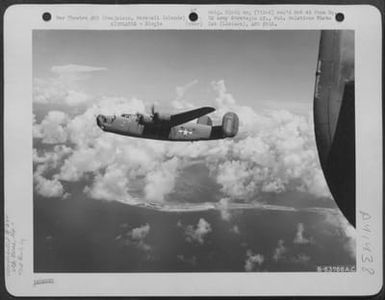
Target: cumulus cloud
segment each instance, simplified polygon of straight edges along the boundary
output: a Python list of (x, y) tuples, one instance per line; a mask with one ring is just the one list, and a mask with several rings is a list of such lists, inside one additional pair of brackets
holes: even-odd
[(247, 250), (246, 254), (246, 258), (244, 267), (245, 271), (250, 272), (254, 271), (258, 271), (260, 266), (263, 264), (264, 260), (264, 256), (260, 254), (256, 254), (251, 250)]
[(185, 238), (187, 242), (191, 243), (195, 242), (199, 244), (204, 244), (205, 238), (212, 230), (211, 226), (205, 219), (201, 218), (200, 218), (196, 226), (190, 225), (188, 225), (185, 229)]
[(83, 105), (89, 101), (92, 97), (83, 91), (79, 90), (78, 85), (75, 83), (80, 80), (84, 80), (88, 78), (92, 72), (101, 71), (105, 71), (107, 68), (99, 67), (95, 67), (84, 65), (69, 64), (69, 65), (52, 66), (51, 71), (54, 75), (49, 78), (35, 78), (33, 86), (33, 102), (41, 104), (65, 104), (71, 106)]
[(40, 165), (37, 169), (34, 174), (35, 190), (38, 194), (44, 197), (50, 198), (53, 197), (60, 197), (64, 196), (64, 190), (63, 186), (59, 180), (55, 177), (51, 179), (48, 179), (43, 176), (43, 169)]
[(72, 152), (71, 148), (65, 145), (55, 145), (52, 152), (46, 152), (40, 151), (41, 153), (35, 148), (33, 150), (33, 163), (36, 164), (40, 164), (40, 170), (45, 171), (43, 172), (58, 168), (59, 166), (62, 162), (64, 158), (69, 156)]
[(356, 231), (354, 227), (350, 224), (347, 221), (344, 225), (343, 232), (344, 230), (346, 241), (345, 239), (344, 249), (347, 251), (351, 258), (356, 259), (356, 249), (357, 251), (356, 244)]
[(32, 116), (32, 130), (33, 128), (32, 134), (33, 138), (41, 138), (42, 136), (42, 134), (41, 134), (39, 126), (37, 126), (36, 119), (36, 117), (34, 113)]
[(150, 224), (146, 224), (128, 231), (125, 233), (119, 235), (114, 239), (120, 241), (124, 244), (128, 246), (129, 245), (133, 245), (137, 248), (146, 252), (151, 250), (151, 246), (144, 241), (147, 237), (150, 231)]
[(132, 229), (132, 230), (130, 233), (131, 238), (134, 240), (139, 241), (144, 239), (148, 235), (150, 230), (150, 225), (148, 224), (146, 224), (142, 226), (137, 228)]
[(274, 249), (272, 258), (276, 263), (279, 262), (283, 261), (295, 264), (306, 264), (311, 260), (310, 256), (304, 253), (293, 253), (293, 250), (288, 248), (285, 244), (284, 240), (280, 239), (277, 244), (276, 248)]
[(171, 103), (172, 108), (179, 111), (181, 110), (185, 110), (194, 108), (194, 105), (190, 103), (184, 99), (186, 93), (193, 87), (198, 83), (198, 80), (194, 80), (190, 82), (189, 82), (184, 85), (180, 86), (177, 86), (175, 90), (175, 98)]
[(266, 122), (260, 127), (248, 132), (248, 136), (243, 139), (234, 141), (229, 145), (224, 155), (211, 156), (207, 158), (210, 169), (215, 176), (217, 181), (222, 187), (223, 194), (231, 198), (253, 199), (262, 192), (269, 193), (281, 193), (286, 191), (295, 190), (313, 194), (318, 197), (331, 196), (319, 165), (317, 151), (315, 145), (311, 120), (286, 112), (270, 112), (265, 114)]
[(65, 192), (62, 183), (61, 183), (57, 174), (54, 174), (51, 179), (47, 178), (47, 174), (48, 172), (56, 169), (60, 165), (64, 158), (69, 156), (71, 154), (72, 150), (68, 147), (64, 145), (57, 145), (53, 147), (53, 152), (43, 152), (43, 154), (39, 153), (37, 149), (33, 149), (33, 162), (35, 167), (36, 167), (33, 178), (34, 178), (35, 190), (41, 196), (50, 198), (53, 197), (60, 197), (64, 199), (70, 195)]
[(42, 142), (48, 144), (54, 144), (65, 143), (67, 140), (67, 131), (65, 127), (68, 121), (68, 116), (64, 113), (60, 111), (50, 111), (48, 114), (40, 124), (34, 124), (33, 129), (34, 138), (42, 138)]
[(312, 241), (311, 240), (305, 237), (304, 234), (305, 228), (303, 223), (298, 223), (297, 226), (297, 230), (296, 235), (293, 241), (294, 244), (308, 244)]
[(108, 168), (103, 175), (97, 173), (94, 183), (91, 187), (85, 186), (84, 192), (90, 197), (95, 199), (128, 202), (128, 204), (131, 197), (128, 192), (127, 185), (128, 180), (124, 173), (119, 169), (112, 168)]
[(90, 96), (83, 92), (72, 90), (68, 90), (66, 94), (65, 101), (65, 103), (71, 106), (75, 106), (78, 105), (83, 104), (90, 100)]
[(356, 230), (339, 211), (334, 211), (336, 212), (331, 212), (325, 215), (325, 222), (332, 226), (328, 229), (325, 229), (325, 233), (331, 235), (336, 236), (343, 244), (344, 249), (349, 255), (351, 259), (356, 259), (356, 242), (357, 234)]
[(163, 202), (165, 195), (171, 192), (174, 188), (175, 183), (175, 179), (177, 175), (178, 159), (174, 157), (173, 159), (168, 160), (163, 163), (156, 169), (149, 172), (146, 176), (146, 184), (144, 189), (146, 198), (151, 201)]
[(282, 239), (278, 241), (278, 245), (277, 246), (274, 250), (273, 256), (273, 260), (277, 262), (283, 258), (284, 258), (285, 254), (287, 253), (287, 249), (284, 244), (284, 239), (283, 241)]
[[(310, 261), (310, 256), (304, 253), (293, 253), (293, 249), (289, 249), (285, 244), (285, 240), (279, 239), (277, 245), (273, 251), (273, 255), (272, 257), (275, 262), (278, 262), (284, 260), (296, 264), (304, 264)], [(295, 237), (292, 244), (300, 245), (304, 245), (308, 244), (313, 243), (312, 239), (304, 237), (305, 228), (303, 223), (298, 223)]]
[(235, 104), (235, 100), (233, 96), (229, 93), (228, 94), (227, 89), (224, 80), (220, 80), (218, 81), (213, 81), (212, 80), (211, 85), (213, 89), (217, 94), (217, 98), (215, 100), (217, 104), (219, 107), (226, 106), (230, 106)]
[(85, 104), (93, 97), (80, 90), (76, 90), (74, 85), (71, 80), (65, 80), (57, 78), (51, 78), (49, 79), (35, 79), (33, 87), (33, 101), (38, 104), (53, 104), (75, 106)]
[(227, 208), (229, 203), (240, 199), (244, 201), (254, 201), (263, 193), (280, 193), (293, 190), (310, 193), (317, 197), (330, 195), (318, 162), (311, 119), (284, 111), (269, 111), (257, 112), (250, 107), (239, 105), (227, 90), (224, 81), (212, 82), (213, 89), (218, 93), (215, 102), (218, 109), (217, 116), (221, 117), (227, 110), (235, 111), (240, 117), (240, 132), (237, 138), (205, 142), (187, 143), (173, 143), (124, 137), (101, 131), (95, 124), (95, 116), (100, 113), (105, 114), (145, 112), (147, 106), (145, 102), (137, 98), (128, 99), (121, 97), (103, 97), (96, 101), (83, 112), (72, 117), (57, 111), (48, 113), (40, 124), (34, 124), (34, 138), (40, 138), (45, 143), (64, 143), (71, 145), (72, 151), (61, 163), (57, 176), (58, 180), (73, 182), (85, 179), (91, 179), (84, 190), (87, 195), (96, 199), (115, 200), (133, 204), (138, 201), (165, 202), (168, 194), (174, 192), (176, 180), (185, 166), (192, 160), (200, 159), (209, 170), (209, 176), (219, 184), (221, 201), (219, 205), (223, 220), (231, 218)]
[(175, 179), (178, 174), (179, 159), (168, 154), (162, 142), (145, 140), (135, 140), (102, 132), (95, 124), (95, 115), (99, 113), (110, 114), (117, 111), (132, 112), (145, 110), (145, 105), (141, 100), (135, 99), (128, 100), (124, 98), (103, 98), (82, 114), (70, 119), (62, 112), (50, 112), (40, 124), (35, 124), (36, 137), (40, 138), (47, 143), (69, 142), (74, 150), (62, 163), (57, 177), (61, 180), (74, 182), (86, 178), (88, 174), (93, 174), (93, 182), (83, 190), (89, 196), (96, 199), (115, 200), (128, 203), (134, 198), (128, 192), (133, 189), (138, 190), (139, 185), (144, 185), (145, 200), (152, 201), (163, 201), (166, 194), (172, 191), (175, 183)]
[(33, 102), (39, 104), (49, 104), (56, 103), (60, 104), (65, 103), (65, 99), (67, 95), (67, 90), (63, 82), (56, 79), (44, 79), (38, 78), (33, 80)]

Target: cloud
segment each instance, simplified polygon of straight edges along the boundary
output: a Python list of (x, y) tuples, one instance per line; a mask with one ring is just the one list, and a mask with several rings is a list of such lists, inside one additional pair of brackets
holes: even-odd
[(235, 234), (240, 234), (240, 231), (238, 226), (236, 225), (235, 225), (230, 229), (230, 233), (231, 232)]
[(125, 233), (119, 235), (114, 239), (122, 242), (125, 246), (133, 245), (137, 248), (143, 251), (147, 252), (151, 250), (151, 246), (146, 243), (145, 240), (147, 237), (150, 231), (150, 225), (146, 223), (146, 224), (128, 231)]
[(35, 178), (36, 186), (36, 190), (38, 194), (44, 197), (50, 198), (53, 197), (62, 197), (64, 194), (64, 190), (62, 185), (56, 178), (51, 180), (47, 179), (42, 176), (36, 174)]
[(235, 100), (233, 96), (229, 93), (228, 94), (227, 89), (224, 80), (220, 80), (218, 81), (213, 81), (212, 80), (211, 85), (213, 89), (217, 94), (217, 99), (216, 97), (215, 101), (219, 107), (235, 105)]
[(40, 170), (45, 171), (43, 172), (58, 168), (59, 166), (62, 162), (64, 158), (69, 156), (72, 152), (71, 148), (65, 145), (55, 145), (52, 152), (39, 151), (44, 155), (39, 155), (38, 149), (34, 148), (33, 151), (33, 163), (36, 164), (41, 164), (40, 168)]
[(85, 93), (73, 90), (68, 90), (66, 95), (65, 102), (67, 104), (71, 106), (75, 106), (78, 105), (83, 104), (90, 100), (90, 96)]
[(356, 259), (356, 238), (357, 236), (355, 228), (350, 224), (346, 221), (343, 226), (344, 226), (343, 229), (345, 236), (345, 241), (344, 248), (348, 253), (352, 259)]
[(248, 195), (250, 191), (252, 192), (254, 191), (256, 182), (252, 180), (253, 175), (251, 175), (246, 161), (232, 160), (230, 161), (226, 161), (218, 166), (217, 173), (217, 181), (222, 187), (221, 189), (223, 193), (233, 198), (240, 198)]
[(334, 211), (336, 212), (331, 212), (325, 215), (325, 222), (331, 226), (325, 229), (323, 233), (337, 237), (339, 241), (341, 241), (345, 250), (352, 260), (356, 260), (356, 244), (357, 234), (356, 230), (347, 220), (340, 211)]
[(247, 250), (246, 254), (246, 258), (244, 267), (245, 271), (250, 272), (254, 271), (258, 271), (260, 266), (263, 264), (264, 260), (264, 256), (260, 254), (256, 254), (251, 250)]
[(172, 192), (175, 183), (175, 179), (178, 175), (179, 159), (168, 155), (163, 142), (144, 140), (135, 140), (102, 132), (95, 124), (95, 115), (99, 113), (110, 114), (117, 111), (132, 112), (145, 110), (145, 105), (141, 100), (135, 99), (128, 100), (124, 98), (103, 98), (81, 114), (62, 124), (52, 127), (58, 132), (63, 134), (52, 134), (47, 130), (42, 130), (52, 123), (51, 113), (46, 116), (40, 124), (35, 124), (39, 137), (46, 141), (53, 142), (51, 137), (61, 137), (62, 142), (66, 140), (73, 146), (73, 153), (62, 162), (58, 179), (73, 182), (84, 179), (89, 174), (93, 174), (93, 183), (85, 187), (84, 192), (89, 196), (95, 199), (115, 200), (130, 204), (134, 198), (128, 193), (132, 190), (137, 190), (139, 185), (144, 185), (143, 191), (145, 195), (144, 201), (152, 201), (159, 202), (163, 201), (166, 194)]
[(91, 96), (82, 91), (76, 89), (76, 87), (73, 83), (73, 80), (66, 79), (60, 78), (51, 78), (47, 79), (35, 79), (33, 87), (33, 102), (37, 104), (63, 105), (74, 106), (83, 105), (89, 102), (92, 98)]
[(38, 194), (44, 197), (50, 198), (53, 197), (60, 197), (64, 196), (64, 189), (60, 181), (55, 177), (53, 179), (49, 179), (45, 178), (42, 174), (44, 169), (40, 166), (41, 167), (37, 167), (37, 169), (34, 174), (35, 190)]
[(100, 113), (105, 114), (145, 112), (147, 105), (144, 101), (135, 98), (129, 99), (122, 97), (103, 97), (92, 103), (81, 113), (69, 116), (61, 112), (49, 112), (40, 124), (34, 124), (34, 137), (39, 138), (46, 143), (66, 143), (72, 150), (61, 163), (57, 175), (58, 180), (73, 182), (85, 179), (90, 180), (84, 190), (88, 196), (97, 199), (115, 200), (133, 204), (140, 202), (166, 202), (168, 195), (174, 191), (177, 178), (181, 175), (184, 168), (193, 160), (201, 160), (209, 170), (209, 176), (220, 186), (220, 200), (221, 215), (224, 220), (231, 218), (227, 208), (232, 201), (255, 201), (264, 193), (272, 193), (279, 194), (288, 191), (296, 191), (309, 193), (316, 197), (322, 197), (330, 195), (318, 161), (317, 151), (314, 140), (312, 121), (310, 117), (295, 115), (285, 111), (256, 111), (250, 107), (239, 105), (227, 90), (224, 81), (212, 83), (217, 95), (214, 102), (218, 103), (218, 118), (229, 110), (236, 111), (241, 120), (239, 137), (231, 139), (191, 143), (174, 143), (125, 137), (101, 131), (96, 125), (95, 116)]
[(284, 261), (287, 262), (294, 264), (306, 264), (311, 260), (310, 256), (304, 253), (293, 253), (293, 251), (287, 247), (286, 248), (284, 240), (280, 239), (277, 244), (276, 248), (274, 249), (272, 259), (276, 262)]
[[(286, 260), (292, 263), (298, 264), (302, 264), (306, 263), (310, 260), (310, 256), (303, 253), (294, 254), (285, 244), (285, 240), (279, 239), (276, 248), (274, 249), (272, 258), (276, 262)], [(312, 239), (304, 236), (305, 229), (303, 223), (298, 223), (297, 228), (296, 235), (293, 241), (293, 244), (300, 245), (304, 245), (313, 243)]]
[(132, 229), (131, 233), (130, 234), (132, 239), (137, 241), (144, 240), (149, 233), (150, 229), (150, 225), (148, 224), (143, 225), (143, 226)]
[(196, 242), (199, 244), (204, 244), (204, 240), (208, 233), (209, 234), (212, 230), (211, 226), (205, 219), (201, 218), (200, 218), (196, 226), (190, 225), (188, 225), (185, 229), (185, 231), (186, 241), (190, 243)]
[(124, 173), (120, 169), (116, 169), (112, 166), (111, 168), (107, 168), (104, 174), (97, 174), (94, 183), (91, 187), (85, 186), (84, 192), (90, 197), (95, 199), (116, 201), (125, 202), (129, 203), (130, 198), (131, 198), (128, 192), (127, 185), (128, 180)]
[(185, 94), (193, 87), (198, 83), (198, 80), (194, 80), (190, 82), (189, 82), (182, 86), (177, 86), (175, 90), (175, 98), (171, 103), (172, 108), (173, 108), (179, 111), (181, 110), (185, 110), (194, 108), (195, 106), (184, 99)]
[[(217, 92), (216, 104), (219, 108), (217, 112), (221, 115), (228, 111), (233, 111), (238, 114), (240, 121), (240, 127), (238, 137), (229, 144), (226, 152), (208, 160), (212, 165), (212, 172), (216, 174), (218, 183), (222, 185), (223, 192), (231, 198), (253, 198), (262, 192), (271, 193), (281, 193), (291, 189), (311, 193), (320, 197), (331, 196), (319, 165), (314, 136), (312, 116), (296, 115), (286, 111), (263, 111), (263, 113), (257, 113), (250, 107), (238, 105), (233, 97), (227, 90), (224, 81), (212, 82), (213, 89)], [(233, 184), (229, 185), (230, 180)]]
[(228, 198), (223, 198), (217, 203), (219, 204), (218, 206), (220, 210), (221, 218), (226, 221), (229, 221), (231, 217), (230, 212), (228, 208), (229, 200)]
[(188, 257), (184, 257), (186, 256), (179, 254), (181, 255), (177, 255), (178, 262), (179, 261), (180, 261), (186, 264), (190, 265), (195, 266), (197, 262), (197, 260), (196, 256)]
[(62, 163), (58, 175), (58, 179), (73, 182), (84, 179), (89, 174), (93, 174), (93, 183), (85, 188), (84, 192), (91, 197), (97, 199), (115, 200), (128, 203), (132, 198), (127, 192), (139, 184), (144, 184), (144, 189), (149, 201), (162, 201), (165, 195), (173, 190), (177, 169), (179, 163), (177, 158), (166, 159), (165, 149), (161, 142), (153, 141), (135, 140), (102, 132), (95, 124), (95, 115), (99, 113), (110, 114), (116, 109), (121, 111), (144, 110), (144, 103), (137, 99), (128, 100), (123, 98), (104, 98), (83, 113), (71, 119), (66, 118), (63, 112), (50, 112), (40, 124), (35, 124), (36, 137), (41, 138), (45, 142), (54, 143), (66, 141), (72, 145), (73, 151)]
[(33, 177), (34, 178), (35, 190), (41, 196), (50, 198), (53, 197), (60, 197), (64, 199), (70, 195), (65, 192), (62, 183), (61, 183), (57, 174), (54, 174), (51, 179), (46, 178), (46, 173), (51, 172), (56, 169), (62, 163), (63, 159), (71, 154), (72, 150), (68, 147), (64, 145), (55, 145), (52, 152), (43, 152), (43, 155), (39, 155), (38, 149), (33, 149), (33, 163), (36, 168)]
[[(311, 118), (307, 119), (303, 116), (294, 115), (288, 112), (266, 112), (264, 116), (265, 121), (261, 123), (259, 127), (247, 126), (247, 135), (243, 138), (233, 140), (223, 152), (218, 155), (207, 158), (209, 168), (222, 188), (223, 193), (230, 198), (238, 198), (255, 199), (260, 193), (280, 193), (293, 190), (310, 193), (318, 197), (326, 197), (331, 196), (319, 165), (317, 150), (315, 144)], [(240, 129), (240, 137), (246, 128)], [(241, 114), (239, 119), (244, 119)]]
[(194, 80), (190, 82), (189, 82), (182, 86), (177, 86), (175, 90), (176, 98), (176, 100), (178, 100), (182, 99), (187, 91), (189, 90), (198, 83), (198, 80)]
[(284, 245), (284, 240), (280, 239), (277, 246), (274, 250), (273, 256), (273, 260), (277, 262), (278, 261), (284, 258), (285, 254), (287, 253), (287, 249)]
[(54, 75), (50, 78), (35, 78), (33, 84), (33, 102), (40, 104), (51, 104), (75, 106), (84, 105), (93, 98), (83, 91), (80, 91), (76, 81), (88, 79), (91, 73), (98, 71), (105, 71), (107, 68), (99, 67), (95, 67), (83, 65), (70, 64), (68, 65), (53, 66), (51, 70)]
[(86, 73), (100, 71), (104, 71), (108, 69), (104, 67), (96, 67), (84, 65), (70, 64), (66, 65), (52, 66), (51, 71), (54, 73), (60, 74), (67, 73)]
[(42, 136), (41, 131), (40, 133), (40, 128), (41, 127), (37, 126), (36, 120), (36, 117), (34, 113), (32, 116), (32, 134), (33, 138), (41, 138)]
[(298, 223), (297, 226), (297, 230), (296, 235), (293, 241), (294, 244), (308, 244), (312, 241), (311, 240), (304, 237), (304, 231), (305, 231), (303, 223)]
[(33, 130), (34, 138), (42, 138), (42, 142), (46, 144), (54, 144), (65, 143), (67, 140), (67, 131), (65, 127), (68, 121), (68, 116), (64, 113), (60, 111), (50, 111), (48, 114), (40, 124), (33, 124)]
[(66, 99), (67, 93), (67, 89), (64, 83), (57, 79), (44, 79), (38, 78), (33, 80), (33, 102), (39, 104), (54, 104), (52, 103), (60, 104), (64, 104)]
[(144, 188), (145, 196), (149, 201), (163, 202), (165, 195), (173, 191), (175, 184), (175, 179), (177, 175), (178, 159), (175, 157), (162, 163), (159, 167), (154, 170), (150, 171), (146, 176), (146, 184)]

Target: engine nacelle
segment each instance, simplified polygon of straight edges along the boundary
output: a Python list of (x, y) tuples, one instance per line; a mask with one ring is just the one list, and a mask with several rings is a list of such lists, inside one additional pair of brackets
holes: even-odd
[(153, 123), (153, 118), (151, 116), (147, 115), (140, 115), (139, 118), (139, 124), (144, 125), (148, 125)]
[(154, 119), (155, 121), (166, 122), (171, 120), (171, 116), (170, 114), (162, 113), (157, 113), (155, 114), (154, 115)]
[(231, 112), (227, 112), (223, 117), (222, 122), (222, 130), (225, 137), (233, 137), (238, 133), (239, 123), (239, 119), (236, 113)]
[(208, 125), (208, 126), (212, 126), (212, 121), (210, 117), (208, 116), (204, 116), (200, 117), (197, 121), (197, 124)]

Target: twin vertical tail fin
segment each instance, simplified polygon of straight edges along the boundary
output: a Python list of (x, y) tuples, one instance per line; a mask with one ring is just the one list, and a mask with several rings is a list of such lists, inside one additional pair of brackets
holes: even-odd
[(222, 123), (222, 131), (224, 136), (227, 137), (233, 137), (238, 133), (239, 125), (239, 119), (236, 113), (232, 112), (228, 112), (223, 116)]

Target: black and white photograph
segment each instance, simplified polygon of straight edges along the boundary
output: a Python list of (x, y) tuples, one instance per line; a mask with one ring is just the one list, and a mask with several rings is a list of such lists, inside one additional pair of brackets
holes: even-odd
[(219, 296), (280, 297), (365, 296), (378, 294), (383, 288), (383, 172), (382, 70), (382, 12), (372, 5), (267, 5), (93, 4), (32, 4), (9, 6), (4, 13), (4, 272), (6, 293), (18, 297), (164, 297)]
[(355, 113), (354, 30), (82, 30), (32, 30), (33, 120), (33, 269), (35, 273), (252, 272), (356, 272)]

